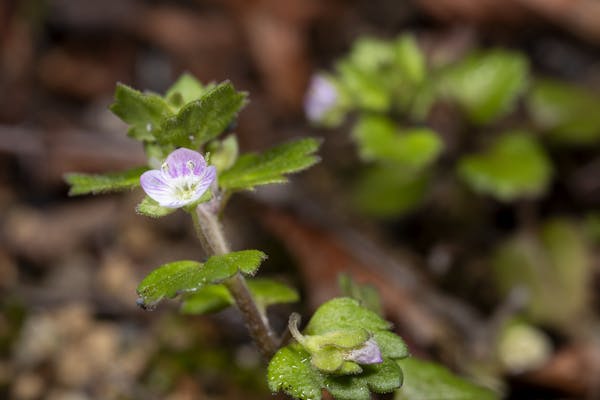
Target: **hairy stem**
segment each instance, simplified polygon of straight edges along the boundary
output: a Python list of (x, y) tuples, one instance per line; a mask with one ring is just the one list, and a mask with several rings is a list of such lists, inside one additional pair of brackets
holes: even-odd
[[(263, 356), (268, 359), (274, 355), (278, 346), (277, 339), (270, 327), (266, 316), (261, 312), (249, 290), (244, 277), (239, 272), (223, 282), (233, 297), (238, 308), (241, 312), (251, 336), (257, 345)], [(192, 214), (197, 234), (208, 255), (222, 255), (230, 252), (223, 230), (216, 214), (205, 204), (200, 204)]]

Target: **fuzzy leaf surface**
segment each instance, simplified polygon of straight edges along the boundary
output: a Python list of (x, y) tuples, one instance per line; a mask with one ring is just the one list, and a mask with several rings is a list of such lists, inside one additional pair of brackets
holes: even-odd
[(273, 183), (282, 183), (287, 181), (285, 174), (299, 172), (315, 164), (319, 159), (314, 153), (319, 149), (320, 141), (311, 137), (282, 144), (260, 154), (251, 153), (240, 156), (233, 166), (219, 176), (219, 185), (226, 190), (238, 190), (251, 189), (256, 186)]
[(310, 356), (300, 345), (294, 344), (280, 349), (271, 360), (269, 364), (267, 373), (268, 385), (271, 391), (275, 393), (281, 391), (295, 398), (303, 400), (318, 400), (322, 399), (321, 388), (323, 385), (323, 376), (311, 365)]
[(128, 135), (133, 138), (140, 141), (154, 141), (161, 124), (164, 119), (172, 115), (170, 107), (159, 95), (143, 93), (120, 83), (116, 87), (114, 103), (110, 106), (110, 110), (122, 120), (130, 125)]
[(65, 175), (65, 180), (71, 187), (69, 191), (69, 195), (73, 196), (77, 195), (107, 193), (108, 192), (122, 191), (138, 187), (140, 186), (140, 175), (148, 169), (147, 167), (138, 167), (126, 171), (104, 174), (95, 174), (69, 173)]
[(161, 135), (157, 138), (160, 144), (180, 146), (191, 148), (196, 148), (213, 139), (225, 131), (241, 109), (246, 103), (246, 93), (236, 91), (230, 82), (224, 82), (207, 91), (200, 98), (189, 103), (182, 107), (177, 114), (165, 120), (161, 126)]
[(360, 306), (359, 302), (350, 298), (337, 298), (329, 301), (320, 306), (311, 319), (304, 332), (309, 335), (318, 335), (334, 331), (340, 331), (346, 329), (361, 328), (371, 332), (381, 330), (386, 330), (390, 328), (390, 324), (372, 311)]
[(260, 265), (267, 257), (265, 253), (257, 250), (243, 250), (241, 251), (233, 252), (222, 255), (216, 255), (209, 258), (206, 262), (206, 267), (215, 270), (227, 271), (230, 276), (240, 271), (246, 275), (254, 275)]
[(154, 200), (148, 196), (145, 196), (143, 200), (136, 206), (136, 211), (138, 214), (154, 218), (162, 217), (168, 215), (177, 211), (177, 208), (169, 208), (160, 206), (159, 203)]

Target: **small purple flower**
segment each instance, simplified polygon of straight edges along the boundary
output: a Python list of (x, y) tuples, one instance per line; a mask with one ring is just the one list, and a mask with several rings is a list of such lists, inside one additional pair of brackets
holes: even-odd
[(206, 162), (201, 154), (186, 148), (181, 148), (174, 151), (167, 157), (160, 170), (149, 170), (141, 175), (140, 182), (143, 189), (149, 197), (158, 202), (160, 206), (171, 208), (178, 208), (194, 202), (204, 194), (216, 177), (216, 170), (214, 166), (207, 166)]
[(309, 120), (314, 122), (318, 122), (322, 120), (325, 114), (335, 106), (338, 100), (338, 92), (335, 86), (328, 79), (321, 75), (317, 74), (311, 78), (305, 98), (304, 105), (305, 113)]
[(353, 350), (348, 353), (344, 358), (348, 361), (353, 361), (359, 364), (377, 364), (383, 362), (382, 354), (375, 340), (371, 338), (364, 343), (362, 347)]

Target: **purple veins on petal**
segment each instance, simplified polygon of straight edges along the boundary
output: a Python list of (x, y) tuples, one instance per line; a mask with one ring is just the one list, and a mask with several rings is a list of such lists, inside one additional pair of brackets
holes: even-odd
[(377, 364), (383, 362), (382, 354), (375, 340), (371, 338), (364, 343), (362, 347), (353, 350), (348, 353), (345, 359), (349, 361), (353, 361), (359, 364)]
[(321, 75), (317, 74), (311, 78), (308, 90), (305, 98), (304, 107), (307, 118), (312, 121), (316, 122), (321, 121), (326, 113), (336, 105), (338, 98), (338, 92), (335, 86), (328, 79)]
[(214, 166), (207, 166), (202, 154), (189, 149), (181, 148), (172, 152), (167, 158), (160, 169), (147, 171), (140, 178), (141, 186), (147, 195), (164, 207), (173, 208), (178, 208), (194, 202), (204, 194), (216, 177), (216, 170)]

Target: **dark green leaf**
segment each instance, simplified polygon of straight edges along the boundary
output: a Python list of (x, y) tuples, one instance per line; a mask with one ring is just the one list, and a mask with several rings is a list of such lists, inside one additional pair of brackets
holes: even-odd
[(310, 167), (318, 161), (318, 157), (314, 154), (320, 146), (320, 142), (312, 138), (306, 138), (280, 145), (269, 150), (262, 154), (243, 154), (230, 169), (222, 173), (219, 177), (219, 183), (221, 187), (227, 190), (237, 190), (250, 189), (255, 186), (273, 183), (279, 183), (286, 182), (287, 178), (283, 174), (295, 173)]
[(442, 89), (445, 95), (457, 101), (464, 109), (472, 121), (476, 123), (488, 123), (512, 110), (518, 98), (526, 89), (528, 77), (528, 61), (522, 54), (499, 50), (489, 51), (490, 52), (475, 53), (445, 71), (442, 80)]
[(206, 281), (206, 276), (202, 264), (194, 261), (178, 261), (166, 264), (156, 269), (146, 276), (137, 288), (137, 292), (140, 297), (140, 304), (148, 308), (152, 307), (164, 298), (172, 298), (180, 293), (188, 291), (192, 291), (203, 285)]
[(277, 392), (282, 391), (296, 398), (304, 400), (320, 400), (322, 383), (323, 379), (320, 373), (311, 366), (310, 361), (310, 355), (297, 344), (281, 348), (270, 361), (267, 374), (269, 387), (272, 392)]
[(325, 384), (328, 391), (338, 400), (370, 399), (369, 390), (378, 393), (389, 393), (401, 387), (403, 379), (402, 369), (393, 361), (389, 359), (380, 364), (362, 365), (363, 372), (358, 375), (336, 377), (338, 376), (331, 376), (327, 377)]
[(102, 175), (91, 174), (71, 173), (66, 174), (64, 179), (71, 187), (68, 195), (81, 195), (90, 193), (95, 194), (132, 189), (140, 186), (140, 175), (148, 169), (147, 167), (139, 167), (130, 170)]
[(224, 82), (209, 90), (198, 99), (187, 104), (176, 115), (165, 120), (161, 126), (161, 135), (157, 138), (160, 143), (192, 148), (196, 148), (213, 139), (224, 131), (235, 118), (246, 102), (246, 93), (236, 91), (230, 82)]
[(395, 400), (418, 400), (433, 399), (456, 400), (499, 400), (500, 398), (497, 394), (487, 389), (478, 386), (453, 374), (445, 368), (437, 364), (413, 358), (408, 358), (398, 362), (402, 369), (404, 376), (404, 382), (402, 388), (396, 392)]
[(127, 134), (136, 140), (145, 141), (153, 141), (158, 133), (160, 126), (164, 119), (173, 114), (168, 104), (159, 96), (155, 94), (145, 94), (119, 83), (115, 92), (115, 101), (110, 107), (111, 111), (125, 122), (131, 126)]
[(538, 196), (544, 192), (549, 185), (552, 175), (552, 165), (544, 150), (533, 137), (524, 132), (511, 132), (500, 137), (487, 152), (482, 154), (466, 156), (459, 161), (458, 174), (477, 192), (489, 194), (503, 201), (511, 201), (518, 198)]
[(136, 207), (136, 212), (139, 214), (154, 218), (157, 218), (165, 216), (177, 211), (177, 208), (169, 208), (160, 206), (157, 202), (150, 197), (146, 196)]
[(235, 274), (238, 270), (247, 275), (254, 275), (260, 265), (267, 257), (263, 252), (256, 250), (244, 250), (221, 255), (216, 255), (209, 258), (206, 262), (206, 267), (215, 270), (227, 271), (231, 275)]

